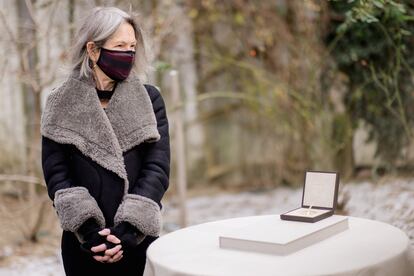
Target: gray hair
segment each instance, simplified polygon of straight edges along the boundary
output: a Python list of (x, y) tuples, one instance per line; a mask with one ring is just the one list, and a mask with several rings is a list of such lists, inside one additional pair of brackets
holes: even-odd
[(80, 71), (80, 77), (89, 77), (92, 73), (91, 62), (88, 55), (86, 45), (88, 41), (93, 41), (98, 48), (101, 48), (110, 37), (118, 28), (124, 22), (131, 24), (135, 32), (135, 36), (137, 41), (136, 48), (136, 56), (132, 72), (145, 78), (150, 68), (150, 51), (147, 45), (143, 30), (136, 20), (133, 15), (115, 7), (94, 7), (91, 11), (83, 20), (82, 23), (78, 29), (72, 48), (72, 69), (76, 69)]

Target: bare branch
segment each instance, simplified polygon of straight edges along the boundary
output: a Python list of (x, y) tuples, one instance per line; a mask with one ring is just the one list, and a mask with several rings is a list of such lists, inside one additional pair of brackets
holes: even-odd
[(11, 27), (10, 27), (4, 14), (2, 10), (0, 10), (0, 19), (2, 23), (2, 24), (6, 30), (12, 42), (16, 45), (18, 45), (18, 41), (17, 41), (16, 37), (12, 31)]
[(31, 0), (25, 0), (25, 3), (27, 7), (27, 9), (34, 26), (33, 26), (36, 30), (38, 26), (38, 24), (34, 14), (32, 2)]
[(0, 182), (10, 181), (19, 182), (23, 182), (33, 184), (39, 184), (43, 186), (45, 186), (44, 182), (39, 178), (38, 177), (22, 175), (10, 175), (0, 174)]

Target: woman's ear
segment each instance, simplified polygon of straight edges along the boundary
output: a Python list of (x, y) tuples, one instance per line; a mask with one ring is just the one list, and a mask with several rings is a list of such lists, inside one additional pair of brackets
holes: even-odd
[(88, 43), (87, 41), (86, 47), (90, 60), (92, 60), (93, 63), (96, 63), (99, 57), (99, 52), (100, 52), (97, 48), (94, 42), (90, 41)]

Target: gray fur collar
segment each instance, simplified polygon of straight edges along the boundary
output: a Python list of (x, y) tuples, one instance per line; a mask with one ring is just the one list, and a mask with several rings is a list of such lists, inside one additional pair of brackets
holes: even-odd
[(79, 77), (79, 71), (74, 70), (63, 84), (52, 91), (48, 97), (42, 114), (41, 125), (41, 134), (59, 143), (70, 144), (74, 145), (85, 155), (89, 157), (103, 167), (119, 175), (125, 182), (125, 194), (127, 194), (129, 185), (122, 153), (141, 143), (158, 141), (160, 137), (157, 128), (157, 124), (151, 101), (145, 88), (137, 76), (131, 75), (125, 80), (118, 83), (105, 111), (101, 106), (92, 77), (90, 78)]

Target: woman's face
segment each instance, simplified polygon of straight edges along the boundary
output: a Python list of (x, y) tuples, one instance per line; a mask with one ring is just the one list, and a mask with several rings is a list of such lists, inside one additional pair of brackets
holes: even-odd
[(133, 28), (129, 23), (123, 22), (119, 27), (115, 33), (107, 40), (103, 46), (104, 48), (114, 50), (124, 51), (128, 51), (130, 50), (135, 51), (136, 43), (135, 33)]
[[(104, 43), (103, 48), (120, 51), (131, 51), (129, 50), (136, 51), (136, 39), (134, 30), (132, 26), (128, 23), (124, 21), (118, 28), (114, 34)], [(96, 63), (99, 57), (100, 51), (95, 48), (94, 42), (88, 42), (87, 47), (88, 53), (91, 59)]]

